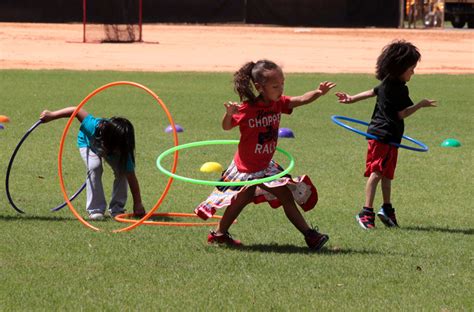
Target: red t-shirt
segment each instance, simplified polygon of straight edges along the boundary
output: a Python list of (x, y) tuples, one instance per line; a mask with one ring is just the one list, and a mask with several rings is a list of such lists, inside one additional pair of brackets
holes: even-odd
[(239, 112), (233, 115), (232, 122), (232, 126), (239, 126), (241, 136), (237, 151), (234, 157), (234, 161), (239, 171), (248, 173), (260, 171), (266, 169), (274, 154), (277, 144), (280, 119), (282, 113), (289, 114), (293, 111), (289, 107), (290, 97), (286, 96), (282, 96), (278, 101), (267, 104), (260, 100), (252, 106), (247, 102), (243, 102), (239, 108)]

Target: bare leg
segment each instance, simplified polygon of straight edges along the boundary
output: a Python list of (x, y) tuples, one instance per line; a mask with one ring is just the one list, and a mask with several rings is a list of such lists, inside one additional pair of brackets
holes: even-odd
[(227, 207), (222, 217), (216, 230), (216, 235), (221, 235), (227, 233), (230, 227), (234, 221), (239, 215), (245, 206), (252, 202), (256, 187), (257, 186), (250, 186), (245, 190), (240, 193), (235, 202), (231, 205)]
[(382, 174), (380, 172), (376, 171), (372, 172), (367, 181), (365, 191), (365, 197), (366, 197), (364, 206), (369, 208), (373, 208), (373, 204), (376, 192), (376, 189), (379, 182), (382, 178)]
[(273, 188), (269, 188), (263, 185), (258, 186), (267, 191), (277, 197), (281, 202), (285, 212), (286, 216), (290, 221), (301, 233), (305, 234), (310, 228), (299, 210), (296, 205), (292, 194), (288, 187), (284, 186)]
[(391, 180), (387, 178), (383, 177), (381, 183), (382, 192), (383, 198), (383, 203), (386, 204), (391, 203)]

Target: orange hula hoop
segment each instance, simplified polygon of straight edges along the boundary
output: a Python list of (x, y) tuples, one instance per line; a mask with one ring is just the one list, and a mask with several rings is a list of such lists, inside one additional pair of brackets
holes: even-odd
[[(175, 124), (169, 111), (161, 99), (150, 89), (138, 83), (125, 81), (117, 81), (105, 85), (95, 90), (82, 100), (80, 104), (76, 108), (68, 120), (61, 137), (58, 155), (58, 174), (60, 182), (61, 191), (66, 202), (69, 208), (74, 215), (82, 224), (91, 229), (96, 231), (100, 231), (100, 229), (92, 225), (81, 217), (72, 204), (67, 193), (64, 183), (62, 165), (62, 159), (65, 140), (71, 125), (80, 109), (94, 96), (100, 92), (113, 86), (126, 85), (134, 86), (147, 92), (157, 101), (165, 113), (172, 127), (173, 135), (174, 145), (178, 147), (178, 138)], [(157, 202), (149, 212), (138, 221), (133, 220), (133, 224), (124, 228), (113, 230), (114, 233), (128, 231), (133, 229), (144, 223), (148, 218), (152, 216), (159, 207), (167, 194), (173, 181), (173, 177), (170, 177), (165, 188)], [(178, 150), (174, 154), (174, 158), (171, 172), (175, 173), (178, 160)]]

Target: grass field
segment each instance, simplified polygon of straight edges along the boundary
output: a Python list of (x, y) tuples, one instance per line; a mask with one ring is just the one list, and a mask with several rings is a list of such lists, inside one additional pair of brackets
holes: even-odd
[[(472, 101), (474, 76), (434, 75), (415, 75), (409, 85), (411, 98), (416, 102), (425, 97), (437, 99), (439, 107), (421, 110), (406, 120), (406, 134), (422, 141), (430, 147), (428, 154), (401, 150), (393, 190), (393, 203), (398, 213), (400, 229), (388, 230), (379, 223), (375, 230), (366, 233), (356, 224), (354, 216), (363, 204), (365, 180), (362, 175), (366, 149), (364, 138), (332, 124), (330, 117), (337, 114), (368, 121), (373, 109), (373, 99), (347, 106), (339, 104), (332, 93), (312, 104), (295, 110), (293, 114), (282, 118), (281, 126), (294, 130), (296, 139), (280, 139), (279, 145), (292, 153), (297, 162), (292, 175), (308, 174), (318, 188), (320, 200), (315, 210), (305, 213), (308, 221), (330, 236), (330, 240), (320, 253), (309, 253), (302, 237), (286, 219), (282, 209), (273, 210), (264, 204), (247, 206), (230, 232), (246, 244), (239, 250), (209, 246), (204, 242), (211, 226), (186, 228), (144, 225), (130, 232), (114, 234), (110, 231), (126, 225), (110, 220), (93, 223), (104, 231), (94, 232), (81, 225), (67, 208), (55, 213), (48, 210), (62, 202), (57, 175), (57, 157), (59, 142), (66, 119), (39, 126), (24, 143), (16, 158), (10, 178), (12, 198), (27, 214), (17, 214), (8, 203), (3, 182), (0, 188), (0, 224), (2, 240), (0, 247), (0, 311), (96, 310), (279, 311), (346, 311), (350, 310), (419, 311), (472, 311), (474, 307), (474, 221), (473, 214), (474, 130)], [(167, 105), (175, 121), (186, 130), (178, 135), (181, 143), (212, 139), (238, 139), (238, 130), (224, 132), (220, 127), (224, 101), (238, 99), (232, 91), (231, 75), (226, 73), (143, 73), (48, 71), (1, 71), (0, 114), (9, 116), (11, 120), (0, 133), (0, 180), (5, 180), (5, 173), (13, 149), (26, 131), (38, 118), (41, 111), (77, 104), (94, 89), (111, 81), (126, 80), (142, 83), (157, 93)], [(154, 206), (168, 179), (155, 168), (156, 156), (173, 145), (172, 136), (162, 131), (169, 124), (161, 109), (148, 94), (131, 87), (114, 87), (91, 99), (84, 109), (97, 116), (124, 115), (135, 124), (137, 139), (137, 173), (147, 209)], [(337, 90), (352, 93), (372, 88), (378, 82), (370, 75), (287, 74), (285, 94), (296, 95), (315, 87), (322, 79), (338, 82)], [(216, 179), (216, 175), (205, 175), (198, 170), (204, 161), (216, 161), (226, 166), (231, 159), (236, 146), (211, 146), (182, 151), (178, 166), (178, 174), (204, 179)], [(210, 193), (211, 187), (175, 181), (159, 212), (189, 212)], [(79, 123), (75, 122), (68, 135), (63, 160), (65, 183), (71, 195), (85, 180), (84, 166), (74, 144)], [(445, 148), (439, 146), (445, 138), (457, 138), (463, 145), (459, 148)], [(85, 217), (85, 193), (72, 202)], [(106, 168), (104, 179), (107, 193), (111, 188), (111, 172)], [(277, 159), (286, 164), (285, 158), (277, 154)], [(380, 203), (380, 191), (375, 202)], [(164, 164), (171, 165), (171, 157)]]

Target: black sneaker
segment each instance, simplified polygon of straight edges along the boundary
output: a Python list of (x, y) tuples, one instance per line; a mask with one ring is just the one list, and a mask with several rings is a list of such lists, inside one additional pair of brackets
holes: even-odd
[(356, 219), (361, 227), (366, 230), (375, 228), (375, 213), (366, 209), (362, 209), (360, 213), (356, 215)]
[(316, 229), (313, 228), (308, 230), (305, 234), (305, 239), (306, 243), (311, 250), (313, 250), (317, 251), (321, 249), (325, 243), (329, 240), (329, 236), (328, 235), (319, 233)]
[(390, 227), (398, 227), (398, 225), (395, 213), (395, 209), (390, 207), (382, 207), (380, 210), (377, 214), (378, 218), (382, 221), (385, 226)]

